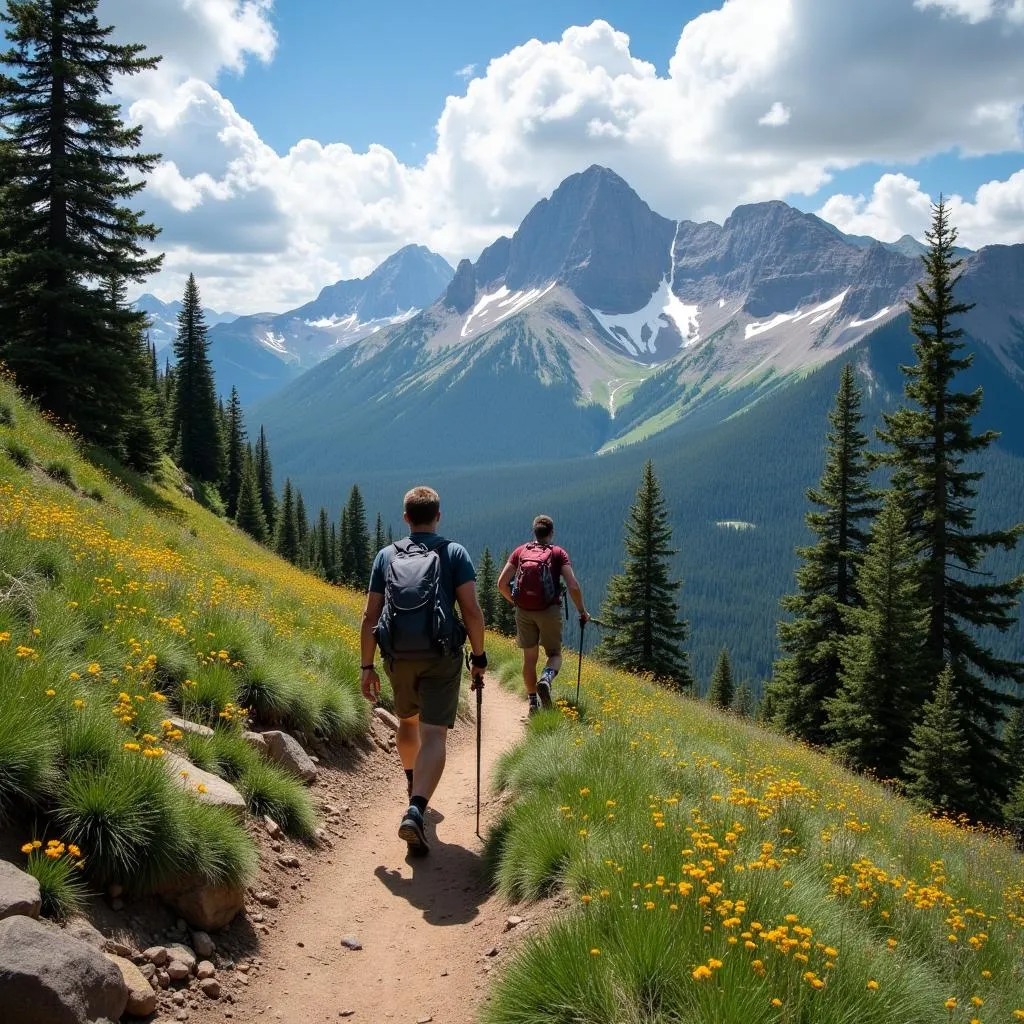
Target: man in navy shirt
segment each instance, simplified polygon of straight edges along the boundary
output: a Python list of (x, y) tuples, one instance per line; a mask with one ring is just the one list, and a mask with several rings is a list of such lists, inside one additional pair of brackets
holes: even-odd
[[(458, 708), (463, 654), (461, 646), (452, 651), (429, 657), (385, 658), (384, 667), (392, 686), (399, 723), (397, 745), (408, 782), (410, 804), (399, 827), (399, 834), (413, 850), (425, 852), (428, 848), (423, 826), (425, 810), (440, 780), (445, 765), (447, 732), (454, 725)], [(429, 487), (414, 487), (404, 496), (404, 519), (410, 528), (409, 540), (438, 552), (441, 563), (440, 585), (445, 588), (449, 607), (457, 606), (471, 646), (473, 687), (482, 686), (486, 659), (484, 651), (484, 621), (476, 593), (476, 573), (470, 557), (462, 545), (446, 541), (436, 533), (441, 516), (439, 495)], [(364, 696), (373, 703), (379, 699), (380, 681), (373, 663), (377, 644), (375, 630), (384, 607), (388, 570), (396, 549), (393, 544), (377, 553), (372, 569), (361, 629), (361, 688)]]

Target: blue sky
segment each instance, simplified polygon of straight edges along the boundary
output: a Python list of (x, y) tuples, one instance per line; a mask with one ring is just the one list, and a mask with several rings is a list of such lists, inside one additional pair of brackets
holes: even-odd
[(403, 244), (424, 243), (454, 263), (514, 229), (531, 207), (568, 175), (596, 162), (616, 169), (651, 206), (668, 217), (723, 220), (738, 203), (782, 198), (851, 232), (887, 239), (924, 233), (931, 201), (941, 192), (954, 197), (954, 217), (968, 246), (1024, 240), (1024, 0), (723, 0), (719, 3), (527, 0), (514, 5), (306, 0), (100, 0), (101, 12), (124, 36), (166, 56), (160, 71), (123, 85), (125, 105), (163, 159), (146, 192), (146, 208), (164, 226), (165, 269), (150, 285), (162, 297), (176, 294), (190, 269), (202, 273), (211, 305), (243, 310), (291, 308), (339, 278), (363, 275)]

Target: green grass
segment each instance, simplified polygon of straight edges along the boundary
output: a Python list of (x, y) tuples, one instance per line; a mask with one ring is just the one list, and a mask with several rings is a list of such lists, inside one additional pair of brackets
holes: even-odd
[(60, 461), (50, 461), (45, 465), (44, 470), (49, 477), (55, 481), (68, 487), (75, 487), (74, 478), (70, 467), (66, 462)]
[(252, 881), (256, 873), (258, 854), (250, 837), (241, 829), (228, 811), (188, 798), (183, 803), (181, 821), (180, 869), (192, 876), (198, 877), (208, 884), (220, 886), (244, 886)]
[(14, 465), (22, 469), (29, 469), (34, 465), (35, 461), (32, 451), (27, 445), (13, 437), (7, 439), (4, 443), (2, 450)]
[(6, 819), (16, 806), (42, 802), (52, 792), (58, 777), (57, 767), (58, 737), (54, 723), (45, 706), (14, 674), (16, 667), (8, 642), (0, 647), (0, 822)]
[(301, 782), (279, 768), (262, 760), (257, 760), (238, 778), (238, 787), (243, 794), (250, 812), (256, 815), (269, 815), (288, 833), (302, 839), (311, 839), (316, 829), (316, 819), (309, 794)]
[(499, 759), (494, 782), (514, 796), (488, 837), (486, 856), (498, 891), (515, 902), (565, 892), (571, 906), (512, 959), (481, 1016), (485, 1024), (713, 1022), (724, 1024), (916, 1024), (1012, 1021), (1014, 1010), (1024, 1010), (1024, 860), (1006, 839), (922, 816), (907, 802), (825, 758), (694, 700), (672, 695), (588, 662), (580, 718), (569, 707), (531, 720), (523, 743)]
[(41, 898), (41, 914), (45, 917), (58, 921), (66, 920), (83, 909), (86, 897), (86, 887), (82, 879), (81, 870), (75, 866), (75, 859), (69, 856), (62, 856), (53, 860), (40, 850), (29, 855), (25, 871), (39, 882)]

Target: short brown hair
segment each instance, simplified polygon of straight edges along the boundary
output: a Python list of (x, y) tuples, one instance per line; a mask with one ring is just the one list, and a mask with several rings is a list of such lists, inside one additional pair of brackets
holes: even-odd
[(535, 517), (532, 525), (534, 536), (538, 541), (542, 541), (551, 536), (554, 529), (554, 524), (553, 520), (550, 516), (541, 514)]
[(440, 499), (438, 493), (432, 488), (425, 486), (418, 486), (409, 490), (404, 496), (404, 511), (412, 526), (422, 526), (429, 525), (436, 521), (439, 515), (440, 507)]

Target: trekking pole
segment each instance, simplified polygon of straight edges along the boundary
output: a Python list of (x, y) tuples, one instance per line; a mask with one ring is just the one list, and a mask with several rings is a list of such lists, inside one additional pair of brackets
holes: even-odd
[(578, 671), (576, 697), (576, 707), (578, 708), (580, 692), (582, 666), (583, 646), (584, 632), (586, 620), (580, 618), (580, 625), (579, 658), (578, 667)]
[(482, 696), (483, 688), (482, 683), (476, 688), (476, 718), (477, 722), (476, 751), (476, 834), (480, 839), (480, 816), (481, 794), (481, 755), (482, 733)]

